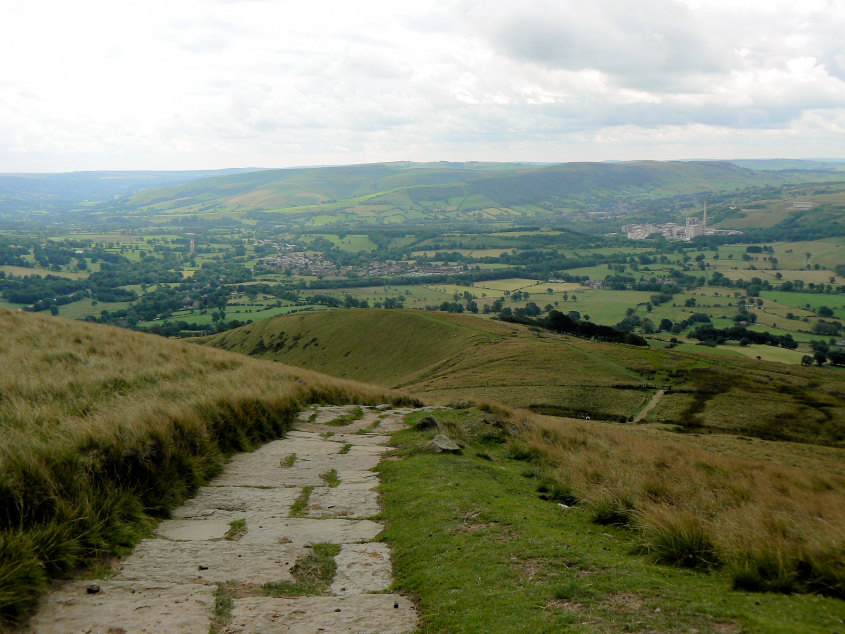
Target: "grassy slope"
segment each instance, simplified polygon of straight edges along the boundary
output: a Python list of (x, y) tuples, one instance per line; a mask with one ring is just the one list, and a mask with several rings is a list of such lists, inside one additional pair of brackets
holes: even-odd
[(845, 441), (845, 375), (839, 370), (796, 367), (699, 351), (688, 352), (607, 344), (547, 333), (538, 338), (522, 327), (463, 315), (414, 311), (344, 310), (283, 317), (259, 322), (203, 340), (214, 346), (308, 368), (336, 376), (402, 388), (434, 401), (447, 402), (472, 397), (558, 414), (617, 420), (637, 414), (658, 387), (673, 388), (648, 415), (647, 421), (656, 425), (674, 423), (688, 430), (731, 432), (778, 440), (808, 441), (841, 446)]
[(111, 327), (0, 309), (0, 361), (0, 526), (0, 626), (23, 619), (49, 577), (60, 576), (100, 555), (112, 554), (133, 543), (150, 517), (163, 515), (221, 468), (225, 455), (281, 435), (301, 405), (312, 402), (376, 402), (397, 398), (385, 391), (299, 369)]
[[(560, 492), (544, 474), (544, 463), (537, 457), (513, 451), (499, 430), (483, 421), (496, 417), (472, 409), (434, 412), (437, 419), (466, 446), (462, 455), (436, 455), (418, 449), (435, 431), (402, 430), (391, 439), (403, 459), (381, 462), (386, 540), (392, 545), (397, 588), (418, 596), (424, 632), (692, 631), (707, 632), (824, 632), (837, 629), (845, 616), (845, 601), (810, 595), (767, 594), (729, 591), (731, 571), (722, 566), (703, 571), (661, 565), (653, 556), (631, 554), (631, 531), (621, 527), (594, 523), (590, 505), (580, 503), (563, 510), (554, 498)], [(617, 466), (611, 459), (605, 472)], [(591, 471), (601, 473), (600, 462)], [(588, 439), (593, 444), (601, 434)]]

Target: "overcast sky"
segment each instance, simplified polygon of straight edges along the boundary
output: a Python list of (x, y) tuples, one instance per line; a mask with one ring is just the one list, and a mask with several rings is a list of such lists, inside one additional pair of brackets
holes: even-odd
[(411, 2), (295, 0), (0, 0), (0, 172), (111, 169), (196, 169), (251, 166), (274, 167), (408, 160), (566, 161), (694, 158), (845, 157), (845, 0), (531, 0)]

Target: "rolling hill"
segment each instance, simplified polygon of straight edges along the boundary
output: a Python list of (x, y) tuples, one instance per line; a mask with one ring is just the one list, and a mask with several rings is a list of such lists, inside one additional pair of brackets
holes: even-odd
[(845, 373), (713, 355), (706, 352), (694, 353), (603, 343), (544, 332), (539, 337), (521, 326), (464, 315), (418, 311), (352, 309), (285, 316), (262, 321), (201, 340), (206, 344), (329, 374), (406, 390), (432, 402), (450, 402), (473, 397), (550, 414), (625, 422), (638, 414), (659, 388), (667, 391), (645, 418), (647, 422), (695, 432), (709, 431), (845, 446)]
[(575, 211), (600, 210), (619, 201), (738, 189), (795, 182), (814, 182), (845, 179), (845, 174), (820, 169), (788, 172), (756, 171), (723, 161), (695, 162), (664, 162), (642, 161), (626, 163), (568, 163), (555, 165), (471, 164), (380, 164), (302, 169), (272, 170), (204, 179), (163, 189), (150, 189), (120, 200), (113, 205), (114, 211), (131, 214), (168, 215), (202, 214), (240, 216), (311, 226), (347, 224), (381, 224), (496, 221), (563, 217)]

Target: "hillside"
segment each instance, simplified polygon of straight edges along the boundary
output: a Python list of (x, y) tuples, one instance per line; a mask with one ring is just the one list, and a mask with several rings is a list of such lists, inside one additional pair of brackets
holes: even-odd
[(150, 189), (119, 201), (112, 207), (121, 213), (149, 215), (201, 213), (205, 215), (227, 215), (319, 226), (342, 224), (382, 224), (487, 221), (562, 217), (574, 211), (600, 210), (609, 204), (633, 198), (648, 199), (685, 194), (733, 190), (792, 182), (813, 182), (841, 179), (842, 175), (821, 169), (796, 172), (756, 171), (727, 162), (663, 162), (641, 161), (628, 163), (570, 163), (555, 165), (469, 164), (383, 164), (265, 171), (203, 179), (163, 189)]
[(0, 378), (0, 542), (0, 626), (23, 619), (49, 578), (65, 574), (93, 559), (115, 554), (135, 542), (153, 517), (161, 517), (220, 470), (227, 454), (252, 448), (283, 433), (301, 407), (314, 401), (331, 403), (395, 401), (398, 397), (385, 391), (231, 353), (109, 327), (0, 309), (0, 357), (4, 370)]
[[(730, 593), (729, 605), (710, 601), (728, 588), (845, 596), (842, 538), (844, 473), (841, 448), (736, 437), (737, 428), (718, 429), (719, 420), (733, 422), (719, 407), (741, 408), (764, 421), (809, 384), (815, 400), (804, 405), (831, 413), (830, 422), (841, 423), (842, 374), (761, 363), (719, 362), (713, 357), (603, 344), (544, 333), (539, 338), (521, 327), (464, 316), (405, 311), (346, 310), (278, 318), (227, 333), (229, 347), (244, 346), (259, 354), (398, 385), (440, 401), (484, 397), (563, 409), (575, 404), (606, 409), (652, 398), (653, 386), (674, 386), (653, 412), (677, 398), (693, 400), (692, 415), (705, 423), (690, 435), (658, 422), (634, 425), (533, 414), (487, 403), (435, 412), (443, 429), (465, 444), (464, 456), (436, 455), (421, 448), (438, 430), (422, 427), (398, 432), (391, 442), (406, 459), (385, 461), (386, 538), (397, 550), (397, 586), (419, 597), (430, 618), (456, 604), (443, 590), (442, 571), (473, 587), (480, 573), (519, 603), (532, 606), (576, 596), (603, 623), (617, 623), (613, 598), (623, 592), (661, 608), (660, 627), (741, 621), (762, 631), (775, 631), (778, 623), (826, 623), (839, 618), (843, 604), (835, 598)], [(409, 403), (413, 401), (394, 392), (238, 354), (103, 326), (0, 309), (2, 375), (0, 386), (0, 625), (23, 621), (46, 583), (136, 545), (153, 523), (220, 470), (227, 454), (250, 449), (285, 432), (298, 410), (310, 403)], [(479, 614), (499, 624), (486, 593), (468, 595), (455, 618)], [(830, 443), (828, 431), (808, 423), (789, 430), (809, 441)], [(676, 615), (676, 603), (692, 596), (701, 603)], [(675, 599), (664, 592), (680, 582), (684, 588)], [(432, 556), (445, 557), (448, 567), (430, 565)], [(571, 595), (569, 573), (576, 574), (577, 595)]]
[(828, 371), (711, 354), (707, 352), (687, 352), (602, 343), (544, 332), (540, 337), (520, 326), (463, 315), (418, 311), (348, 310), (284, 316), (259, 322), (204, 339), (210, 345), (320, 371), (327, 374), (401, 388), (429, 400), (448, 402), (470, 397), (493, 400), (542, 413), (618, 421), (634, 418), (660, 388), (666, 392), (647, 413), (646, 422), (691, 431), (718, 431), (770, 439), (815, 442), (843, 446), (845, 441), (845, 374), (836, 370)]

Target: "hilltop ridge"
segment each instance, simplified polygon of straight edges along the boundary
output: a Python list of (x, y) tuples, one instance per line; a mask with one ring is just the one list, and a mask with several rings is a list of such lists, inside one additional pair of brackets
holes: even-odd
[(361, 380), (408, 391), (434, 402), (449, 402), (473, 397), (554, 415), (618, 421), (631, 420), (647, 405), (658, 388), (667, 391), (644, 420), (699, 431), (709, 430), (762, 437), (845, 445), (845, 401), (842, 396), (845, 377), (841, 373), (757, 360), (719, 356), (706, 351), (686, 352), (598, 342), (549, 332), (535, 333), (521, 326), (472, 316), (427, 311), (351, 309), (280, 316), (198, 340), (212, 346), (316, 370), (334, 376)]

